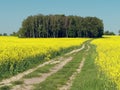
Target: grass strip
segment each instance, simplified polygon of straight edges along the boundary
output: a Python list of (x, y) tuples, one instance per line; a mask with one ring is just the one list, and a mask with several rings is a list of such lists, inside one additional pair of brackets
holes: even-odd
[(97, 55), (96, 48), (96, 46), (92, 45), (89, 44), (90, 48), (90, 49), (87, 53), (86, 59), (84, 65), (84, 66), (81, 71), (81, 73), (79, 73), (76, 77), (73, 82), (73, 84), (71, 88), (71, 90), (117, 90), (116, 87), (116, 85), (112, 83), (107, 79), (106, 79), (104, 75), (103, 75), (100, 77), (99, 78), (100, 72), (99, 73), (98, 69), (94, 62), (95, 62), (95, 59)]
[(33, 72), (29, 74), (24, 76), (23, 78), (27, 78), (38, 77), (43, 73), (47, 73), (51, 70), (49, 69), (53, 67), (57, 64), (48, 64), (44, 66), (39, 68)]
[(82, 57), (84, 54), (85, 49), (82, 50), (75, 55), (73, 59), (73, 60), (68, 63), (60, 70), (56, 73), (47, 78), (45, 81), (39, 84), (36, 84), (34, 90), (57, 90), (60, 86), (65, 85), (67, 81), (68, 81), (70, 76), (74, 73), (79, 66), (80, 63), (82, 59)]

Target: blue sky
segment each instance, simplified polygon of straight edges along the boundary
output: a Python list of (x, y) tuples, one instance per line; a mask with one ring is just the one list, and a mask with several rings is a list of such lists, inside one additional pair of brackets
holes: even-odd
[(95, 16), (103, 20), (104, 25), (105, 29), (105, 30), (109, 30), (114, 32), (117, 33), (120, 28), (120, 0), (1, 0), (0, 3), (0, 33), (4, 33), (5, 32), (9, 34), (15, 31), (18, 31), (21, 26), (22, 21), (28, 16), (32, 15), (41, 14), (46, 14), (44, 15), (53, 14), (59, 14), (72, 15), (76, 15), (84, 17), (89, 16), (95, 17), (93, 16)]

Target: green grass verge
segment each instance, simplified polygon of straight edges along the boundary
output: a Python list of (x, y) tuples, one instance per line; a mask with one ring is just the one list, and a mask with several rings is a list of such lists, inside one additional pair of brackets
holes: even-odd
[(81, 51), (75, 55), (74, 56), (73, 60), (68, 63), (60, 70), (56, 73), (47, 78), (45, 81), (39, 84), (36, 84), (34, 90), (56, 90), (61, 86), (65, 84), (66, 84), (66, 83), (69, 79), (69, 78), (76, 70), (79, 66), (80, 63), (82, 59), (82, 56), (84, 56), (84, 53), (85, 49)]
[(84, 68), (83, 66), (81, 73), (77, 75), (74, 81), (73, 82), (73, 86), (72, 84), (71, 90), (117, 90), (116, 87), (116, 85), (115, 84), (110, 82), (106, 77), (105, 79), (105, 75), (102, 74), (99, 78), (100, 72), (98, 72), (98, 69), (94, 62), (95, 62), (95, 59), (97, 55), (96, 48), (94, 45), (90, 45), (91, 48), (90, 49), (88, 52), (88, 54), (86, 58), (86, 60), (84, 64)]

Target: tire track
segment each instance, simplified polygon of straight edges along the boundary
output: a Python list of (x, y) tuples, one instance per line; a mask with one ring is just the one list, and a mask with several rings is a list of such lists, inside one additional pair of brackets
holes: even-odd
[[(21, 73), (19, 73), (19, 74), (7, 79), (2, 80), (0, 83), (0, 87), (7, 85), (12, 85), (11, 82), (18, 81), (19, 80), (26, 75), (31, 74), (29, 73), (33, 72), (39, 68), (51, 63), (57, 63), (55, 62), (59, 63), (53, 59), (52, 60), (45, 62), (42, 64), (41, 64), (34, 68), (28, 70)], [(67, 56), (76, 52), (78, 52), (84, 48), (84, 46), (85, 48), (84, 43), (80, 49), (78, 49), (74, 50), (66, 54), (62, 57), (61, 57), (57, 60), (59, 61), (63, 60), (63, 57), (66, 56)]]
[[(49, 70), (51, 71), (47, 73), (44, 73), (39, 77), (32, 78), (28, 79), (24, 79), (24, 84), (22, 85), (18, 85), (13, 87), (12, 90), (32, 90), (34, 88), (33, 85), (36, 84), (40, 83), (46, 80), (46, 78), (57, 72), (61, 69), (64, 67), (62, 66), (64, 66), (69, 62), (71, 61), (73, 57), (69, 56), (69, 57), (65, 59), (66, 58), (61, 58), (63, 59), (65, 60), (63, 60), (58, 64)], [(83, 48), (84, 50), (85, 45), (84, 45), (79, 49), (74, 50), (69, 53), (65, 54), (65, 56), (78, 52), (82, 50)]]
[(86, 56), (88, 51), (89, 51), (90, 47), (91, 46), (87, 45), (86, 44), (87, 48), (85, 51), (86, 53), (85, 56), (84, 55), (81, 62), (78, 68), (77, 70), (76, 68), (76, 72), (73, 73), (73, 74), (69, 79), (66, 84), (67, 85), (63, 85), (63, 86), (57, 89), (61, 90), (70, 90), (71, 87), (74, 79), (76, 78), (77, 74), (79, 74), (81, 72), (83, 65), (84, 67), (85, 57)]

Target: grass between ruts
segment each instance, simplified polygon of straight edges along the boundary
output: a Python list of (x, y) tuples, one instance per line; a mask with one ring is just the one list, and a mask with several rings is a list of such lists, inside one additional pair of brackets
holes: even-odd
[[(40, 67), (36, 70), (27, 75), (26, 75), (22, 78), (29, 78), (36, 77), (40, 77), (42, 73), (49, 73), (51, 68), (58, 64), (59, 63), (52, 63), (48, 64), (42, 67)], [(65, 59), (69, 57), (69, 55), (60, 55), (62, 56), (57, 56), (59, 57), (54, 58), (54, 61), (59, 61), (59, 58), (62, 57), (64, 58), (62, 59)], [(73, 55), (76, 53), (72, 54)]]
[(84, 56), (84, 51), (87, 49), (85, 48), (79, 52), (75, 55), (73, 56), (73, 60), (69, 62), (60, 70), (56, 73), (48, 77), (46, 80), (39, 84), (36, 84), (34, 90), (56, 90), (61, 86), (65, 84), (66, 84), (66, 83), (69, 79), (69, 78), (73, 73), (73, 72), (77, 71), (76, 70), (79, 66), (83, 56)]
[(33, 72), (29, 74), (24, 76), (23, 78), (29, 78), (36, 77), (40, 77), (42, 73), (47, 73), (51, 70), (49, 69), (53, 67), (57, 64), (48, 64), (44, 66), (39, 68)]
[(116, 85), (115, 84), (110, 82), (105, 76), (106, 75), (101, 74), (103, 75), (99, 76), (100, 74), (100, 72), (99, 72), (97, 67), (94, 62), (95, 62), (95, 57), (97, 56), (96, 47), (96, 46), (89, 44), (90, 48), (91, 47), (87, 54), (88, 54), (85, 61), (84, 66), (81, 71), (82, 72), (78, 74), (73, 82), (73, 84), (71, 88), (71, 90), (117, 90), (116, 87)]

